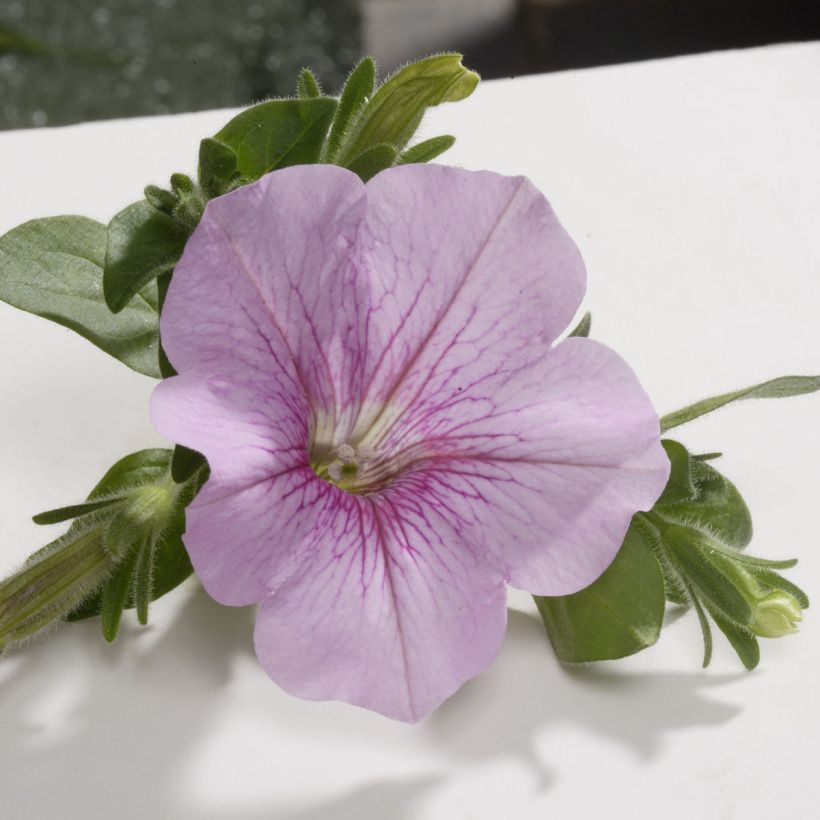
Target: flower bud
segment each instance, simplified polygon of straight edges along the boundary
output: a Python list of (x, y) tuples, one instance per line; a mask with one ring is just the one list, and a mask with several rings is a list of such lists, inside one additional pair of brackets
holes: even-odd
[(753, 607), (753, 620), (749, 627), (755, 634), (762, 637), (774, 638), (797, 632), (796, 623), (802, 620), (802, 609), (797, 599), (788, 592), (781, 590), (776, 590), (760, 598)]
[(0, 651), (5, 645), (23, 640), (67, 616), (109, 576), (114, 566), (114, 561), (104, 547), (101, 527), (96, 527), (80, 534), (70, 533), (42, 550), (17, 573), (0, 583)]

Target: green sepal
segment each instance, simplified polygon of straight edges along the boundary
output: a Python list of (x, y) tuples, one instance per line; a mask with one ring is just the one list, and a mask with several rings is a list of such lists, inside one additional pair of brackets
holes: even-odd
[(335, 162), (343, 139), (355, 123), (358, 115), (362, 108), (373, 94), (376, 76), (376, 67), (372, 58), (366, 56), (354, 67), (345, 84), (340, 97), (338, 108), (329, 131), (326, 149), (326, 158), (328, 162)]
[(808, 596), (804, 590), (778, 573), (766, 568), (758, 567), (759, 568), (751, 567), (750, 572), (763, 590), (768, 591), (782, 590), (792, 595), (803, 609), (808, 609), (810, 605), (810, 601)]
[(150, 545), (146, 543), (140, 549), (135, 569), (132, 594), (138, 621), (143, 626), (147, 625), (149, 608), (154, 588), (153, 569), (154, 556)]
[(200, 141), (198, 168), (198, 180), (203, 191), (208, 198), (212, 198), (222, 195), (230, 190), (236, 185), (239, 176), (236, 153), (228, 146), (212, 138), (206, 138)]
[(116, 638), (119, 631), (122, 614), (133, 585), (134, 572), (139, 558), (140, 550), (137, 549), (126, 555), (118, 565), (103, 587), (101, 594), (101, 607), (100, 612), (102, 632), (106, 641), (113, 642)]
[[(196, 494), (207, 477), (207, 465), (189, 471), (188, 477), (177, 490), (176, 502), (169, 519), (153, 534), (151, 562), (151, 585), (150, 600), (156, 600), (170, 591), (191, 575), (193, 569), (181, 538), (185, 528), (184, 508)], [(149, 449), (130, 454), (112, 466), (89, 494), (89, 500), (121, 494), (138, 487), (158, 485), (171, 480), (172, 451), (165, 449)], [(78, 620), (101, 614), (102, 596), (97, 594), (88, 599), (69, 616), (69, 620)], [(107, 547), (115, 541), (127, 549), (143, 545), (129, 538), (127, 523), (120, 521), (124, 528), (106, 536)], [(135, 603), (133, 594), (126, 599), (125, 608), (133, 607)], [(146, 537), (150, 526), (138, 527)], [(84, 525), (79, 521), (71, 526), (79, 528)]]
[[(680, 443), (665, 438), (662, 443), (670, 459), (672, 467), (667, 486), (652, 511), (668, 522), (686, 525), (696, 525), (712, 533), (729, 545), (739, 548), (745, 548), (751, 541), (753, 529), (750, 511), (735, 485), (708, 463), (691, 455)], [(695, 493), (687, 499), (690, 485)]]
[(428, 108), (445, 102), (462, 100), (472, 93), (479, 81), (479, 76), (461, 65), (462, 54), (449, 53), (434, 56), (410, 63), (389, 77), (376, 91), (361, 112), (353, 127), (348, 129), (339, 147), (336, 158), (339, 164), (347, 165), (371, 147), (382, 144), (390, 144), (400, 151), (408, 144)]
[(121, 502), (123, 496), (117, 496), (54, 509), (40, 513), (31, 518), (34, 523), (40, 525), (51, 525), (60, 523), (96, 512)]
[(309, 68), (305, 67), (300, 72), (297, 84), (297, 96), (301, 99), (308, 99), (317, 98), (322, 96), (322, 90), (317, 78)]
[(586, 312), (578, 323), (568, 335), (568, 337), (580, 337), (584, 338), (588, 337), (591, 331), (592, 321), (591, 312)]
[(171, 271), (180, 257), (189, 235), (188, 231), (174, 218), (157, 210), (146, 201), (142, 200), (125, 208), (112, 219), (108, 227), (103, 280), (103, 291), (106, 303), (112, 312), (118, 313), (129, 304), (137, 293), (164, 273)]
[(665, 602), (663, 578), (657, 560), (644, 541), (640, 531), (632, 524), (614, 561), (597, 580), (583, 590), (568, 596), (533, 596), (557, 656), (562, 662), (575, 663), (613, 659), (633, 654), (655, 643), (660, 633), (664, 614)]
[(393, 165), (397, 156), (396, 148), (385, 144), (372, 147), (357, 157), (347, 168), (353, 172), (366, 182), (380, 172)]
[(29, 221), (11, 230), (0, 239), (0, 299), (16, 307), (69, 328), (136, 371), (155, 378), (160, 376), (158, 361), (158, 313), (156, 284), (149, 283), (139, 291), (139, 295), (115, 317), (103, 299), (103, 271), (105, 262), (107, 231), (105, 226), (93, 220), (77, 216), (59, 216)]
[(730, 643), (746, 669), (750, 671), (758, 666), (760, 659), (760, 648), (757, 638), (747, 626), (736, 623), (728, 618), (708, 601), (703, 602), (718, 627)]
[(770, 380), (756, 385), (702, 400), (664, 416), (660, 419), (661, 433), (690, 421), (735, 401), (753, 399), (790, 397), (814, 392), (820, 390), (820, 376), (787, 376)]
[(711, 561), (702, 541), (709, 537), (698, 529), (677, 525), (670, 525), (663, 530), (661, 536), (666, 549), (670, 552), (677, 566), (681, 568), (692, 585), (709, 604), (739, 624), (747, 624), (751, 622), (751, 608), (730, 577)]
[(243, 111), (224, 126), (213, 138), (235, 151), (237, 159), (237, 171), (248, 181), (252, 181), (275, 169), (294, 165), (315, 163), (319, 158), (325, 137), (338, 104), (335, 99), (328, 97), (310, 99), (288, 100), (274, 100), (261, 103)]
[(456, 141), (455, 137), (448, 135), (441, 135), (418, 143), (404, 151), (398, 159), (398, 164), (417, 164), (426, 163), (436, 158), (451, 148)]
[(694, 482), (692, 462), (691, 456), (685, 447), (676, 441), (665, 439), (661, 443), (671, 464), (670, 474), (666, 485), (661, 495), (656, 502), (655, 507), (661, 507), (694, 501), (698, 498), (699, 492)]
[(176, 483), (182, 484), (186, 482), (207, 465), (206, 459), (201, 453), (180, 445), (176, 445), (174, 449), (171, 464), (171, 476)]
[[(652, 546), (663, 573), (667, 599), (678, 604), (691, 605), (696, 611), (704, 637), (704, 666), (708, 665), (712, 651), (712, 638), (707, 613), (722, 631), (747, 669), (753, 669), (759, 661), (758, 635), (774, 637), (791, 632), (808, 602), (804, 592), (774, 571), (794, 567), (795, 560), (769, 560), (742, 553), (752, 537), (752, 522), (748, 509), (737, 489), (702, 457), (692, 455), (679, 443), (664, 439), (663, 444), (672, 465), (666, 489), (650, 512), (636, 514), (634, 521)], [(719, 455), (711, 452), (709, 458)]]

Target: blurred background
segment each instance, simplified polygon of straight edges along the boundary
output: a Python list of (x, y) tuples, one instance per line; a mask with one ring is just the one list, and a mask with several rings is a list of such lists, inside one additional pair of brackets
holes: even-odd
[(299, 68), (310, 65), (329, 92), (335, 92), (359, 56), (372, 53), (384, 74), (410, 58), (446, 49), (464, 52), (466, 64), (488, 78), (502, 77), (781, 42), (820, 39), (820, 0), (0, 0), (0, 129), (38, 127), (112, 117), (148, 115), (236, 106), (269, 96), (291, 94)]

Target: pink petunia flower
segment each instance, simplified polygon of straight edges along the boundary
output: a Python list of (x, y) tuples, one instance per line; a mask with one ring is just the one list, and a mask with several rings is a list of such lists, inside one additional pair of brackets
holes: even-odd
[(584, 338), (553, 343), (574, 315), (585, 290), (585, 273), (578, 250), (529, 180), (439, 166), (404, 166), (385, 171), (365, 185), (351, 172), (326, 164), (282, 169), (209, 204), (176, 269), (160, 323), (163, 343), (178, 375), (159, 384), (152, 399), (152, 417), (160, 433), (207, 456), (212, 476), (188, 510), (185, 543), (203, 586), (217, 601), (230, 605), (260, 604), (255, 631), (256, 653), (267, 672), (284, 690), (307, 699), (342, 699), (404, 721), (417, 721), (492, 662), (506, 626), (506, 583), (542, 595), (569, 594), (593, 582), (614, 558), (634, 512), (649, 508), (664, 487), (669, 470), (654, 409), (630, 368), (609, 348)]

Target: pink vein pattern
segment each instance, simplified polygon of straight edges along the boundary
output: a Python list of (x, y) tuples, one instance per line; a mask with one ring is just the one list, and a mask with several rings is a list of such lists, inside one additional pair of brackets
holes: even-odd
[(162, 342), (179, 375), (160, 383), (152, 399), (152, 418), (160, 433), (207, 456), (212, 476), (189, 509), (185, 542), (199, 577), (213, 598), (228, 605), (260, 604), (255, 635), (257, 654), (268, 674), (287, 691), (304, 698), (344, 700), (408, 722), (419, 720), (492, 662), (506, 630), (506, 583), (541, 595), (569, 594), (593, 582), (613, 559), (634, 512), (651, 507), (669, 476), (656, 414), (630, 367), (609, 348), (584, 338), (557, 342), (585, 293), (585, 273), (579, 253), (544, 198), (528, 180), (438, 166), (402, 166), (382, 172), (366, 185), (344, 168), (316, 165), (285, 169), (211, 202), (176, 269), (161, 319)]

